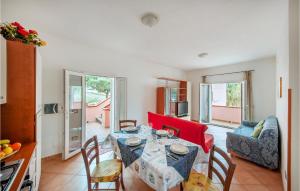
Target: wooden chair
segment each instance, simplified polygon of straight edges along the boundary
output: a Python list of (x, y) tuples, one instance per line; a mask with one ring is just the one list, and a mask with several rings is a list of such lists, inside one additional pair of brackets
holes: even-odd
[[(122, 171), (122, 161), (118, 159), (107, 160), (100, 162), (99, 151), (99, 146), (98, 141), (96, 135), (88, 140), (87, 141), (83, 146), (81, 149), (86, 169), (87, 178), (88, 184), (88, 191), (101, 190), (119, 190), (120, 186), (120, 182), (121, 180), (121, 185), (124, 191), (124, 187)], [(115, 182), (116, 186), (116, 189), (99, 189), (99, 183), (103, 182)], [(92, 171), (93, 172), (90, 171), (90, 167), (93, 162), (96, 158), (96, 165)]]
[[(183, 183), (183, 188), (181, 184), (181, 190), (194, 191), (217, 191), (219, 190), (217, 186), (212, 183), (212, 177), (214, 173), (216, 176), (220, 181), (223, 186), (223, 191), (229, 191), (232, 179), (236, 165), (232, 163), (232, 162), (228, 155), (223, 151), (219, 148), (215, 146), (213, 146), (210, 152), (210, 155), (208, 167), (208, 177), (201, 173), (193, 172), (189, 175), (189, 180)], [(216, 157), (215, 153), (219, 153), (218, 154), (222, 159)], [(227, 164), (226, 166), (222, 161), (226, 162)], [(221, 169), (224, 172), (220, 172)], [(216, 164), (218, 165), (213, 165)]]
[(121, 120), (120, 119), (119, 124), (120, 129), (131, 126), (136, 126), (137, 120)]
[(163, 125), (162, 129), (165, 130), (169, 130), (173, 131), (175, 136), (178, 137), (179, 137), (180, 131), (180, 129), (174, 127)]

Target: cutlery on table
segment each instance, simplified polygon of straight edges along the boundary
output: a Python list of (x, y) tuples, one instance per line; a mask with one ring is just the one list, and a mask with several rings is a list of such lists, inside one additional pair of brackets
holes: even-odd
[(176, 160), (178, 160), (178, 157), (175, 156), (168, 151), (166, 151), (167, 155)]

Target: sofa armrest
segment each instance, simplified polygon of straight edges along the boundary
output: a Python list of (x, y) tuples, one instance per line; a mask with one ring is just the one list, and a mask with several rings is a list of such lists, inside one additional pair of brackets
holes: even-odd
[(242, 125), (250, 127), (255, 127), (258, 123), (259, 122), (255, 122), (244, 120), (243, 122), (242, 120)]
[(230, 132), (227, 132), (227, 136), (226, 143), (227, 149), (230, 150), (236, 151), (243, 154), (247, 155), (249, 154), (252, 147), (257, 148), (259, 147), (259, 144), (258, 139), (251, 137), (246, 136)]

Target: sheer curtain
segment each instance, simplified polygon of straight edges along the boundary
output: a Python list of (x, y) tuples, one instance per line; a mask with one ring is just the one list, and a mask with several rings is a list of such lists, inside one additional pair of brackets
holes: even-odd
[[(114, 119), (114, 130), (119, 130), (119, 120), (123, 120), (127, 119), (127, 78), (121, 77), (116, 77), (114, 81), (114, 102), (113, 104), (114, 110), (112, 119)], [(110, 129), (113, 130), (113, 128)]]
[(244, 82), (245, 86), (244, 91), (245, 91), (244, 102), (245, 102), (244, 113), (245, 114), (244, 116), (245, 120), (253, 121), (253, 105), (252, 88), (252, 72), (250, 71), (245, 71), (244, 74)]

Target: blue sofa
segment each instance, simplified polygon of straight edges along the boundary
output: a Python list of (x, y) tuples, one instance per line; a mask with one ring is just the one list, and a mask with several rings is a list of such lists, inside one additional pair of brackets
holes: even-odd
[(240, 127), (234, 130), (234, 132), (227, 132), (226, 146), (229, 153), (234, 153), (235, 155), (271, 169), (277, 169), (279, 164), (279, 128), (277, 118), (273, 116), (269, 116), (266, 120), (265, 118), (264, 126), (258, 138), (251, 137), (251, 133), (252, 133), (257, 123), (255, 122), (243, 121)]

